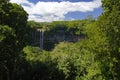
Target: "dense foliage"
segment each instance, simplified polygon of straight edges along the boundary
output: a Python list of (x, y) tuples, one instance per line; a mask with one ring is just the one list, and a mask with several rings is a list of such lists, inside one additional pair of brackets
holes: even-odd
[(0, 0), (0, 80), (14, 80), (15, 77), (18, 72), (18, 67), (20, 63), (19, 63), (21, 51), (23, 48), (27, 43), (27, 36), (28, 34), (26, 30), (27, 30), (26, 24), (27, 22), (27, 14), (24, 10), (20, 5), (14, 4), (9, 3), (9, 0)]
[[(0, 2), (3, 1), (0, 5), (0, 59), (0, 80), (120, 80), (120, 26), (120, 1), (118, 0), (102, 0), (103, 6), (104, 11), (100, 17), (96, 20), (87, 19), (78, 21), (57, 21), (50, 23), (37, 23), (33, 21), (29, 21), (27, 24), (27, 14), (23, 9), (22, 7), (16, 4), (12, 4), (7, 1), (9, 0), (0, 0)], [(27, 30), (32, 30), (26, 27), (35, 28), (33, 27), (37, 26), (37, 28), (41, 28), (45, 30), (46, 31), (46, 35), (52, 33), (50, 34), (55, 34), (56, 29), (61, 29), (65, 30), (66, 33), (73, 34), (84, 34), (86, 37), (80, 41), (75, 43), (71, 42), (59, 42), (61, 43), (55, 45), (55, 47), (52, 51), (48, 51), (42, 50), (40, 48), (28, 45), (26, 45), (27, 43), (26, 39), (27, 35), (28, 35)], [(22, 35), (24, 34), (25, 36)]]

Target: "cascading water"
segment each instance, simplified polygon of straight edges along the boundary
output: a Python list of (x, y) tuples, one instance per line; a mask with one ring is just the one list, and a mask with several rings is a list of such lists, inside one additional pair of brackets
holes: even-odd
[(39, 31), (40, 35), (40, 40), (39, 44), (41, 49), (43, 49), (43, 43), (44, 35), (44, 31), (42, 30)]

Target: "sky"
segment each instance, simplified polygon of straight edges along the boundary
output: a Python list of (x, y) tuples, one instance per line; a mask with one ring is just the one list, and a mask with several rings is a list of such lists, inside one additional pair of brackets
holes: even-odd
[(28, 18), (28, 20), (33, 20), (37, 22), (47, 22), (56, 21), (71, 20), (79, 20), (87, 18), (88, 15), (93, 15), (95, 17), (99, 17), (97, 16), (101, 15), (102, 11), (101, 4), (102, 6), (101, 0), (10, 0), (11, 3), (15, 3), (20, 4), (29, 15)]

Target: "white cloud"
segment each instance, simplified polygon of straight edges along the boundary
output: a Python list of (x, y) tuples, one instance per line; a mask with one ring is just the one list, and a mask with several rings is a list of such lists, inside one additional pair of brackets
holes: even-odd
[(96, 0), (89, 2), (73, 2), (75, 3), (67, 1), (65, 2), (66, 1), (62, 2), (40, 2), (40, 1), (35, 4), (30, 2), (27, 0), (10, 0), (10, 2), (14, 3), (21, 4), (25, 10), (26, 10), (29, 15), (29, 20), (34, 20), (38, 22), (42, 22), (47, 21), (47, 22), (57, 20), (63, 20), (65, 19), (65, 15), (70, 12), (77, 12), (75, 11), (81, 12), (85, 12), (92, 11), (96, 8), (100, 7), (101, 5), (101, 0)]

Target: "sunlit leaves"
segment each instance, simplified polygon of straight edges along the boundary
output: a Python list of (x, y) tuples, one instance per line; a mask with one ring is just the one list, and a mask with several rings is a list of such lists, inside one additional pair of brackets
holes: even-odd
[(0, 25), (0, 41), (1, 41), (11, 36), (11, 35), (14, 36), (15, 36), (14, 31), (12, 30), (13, 29), (7, 26)]

